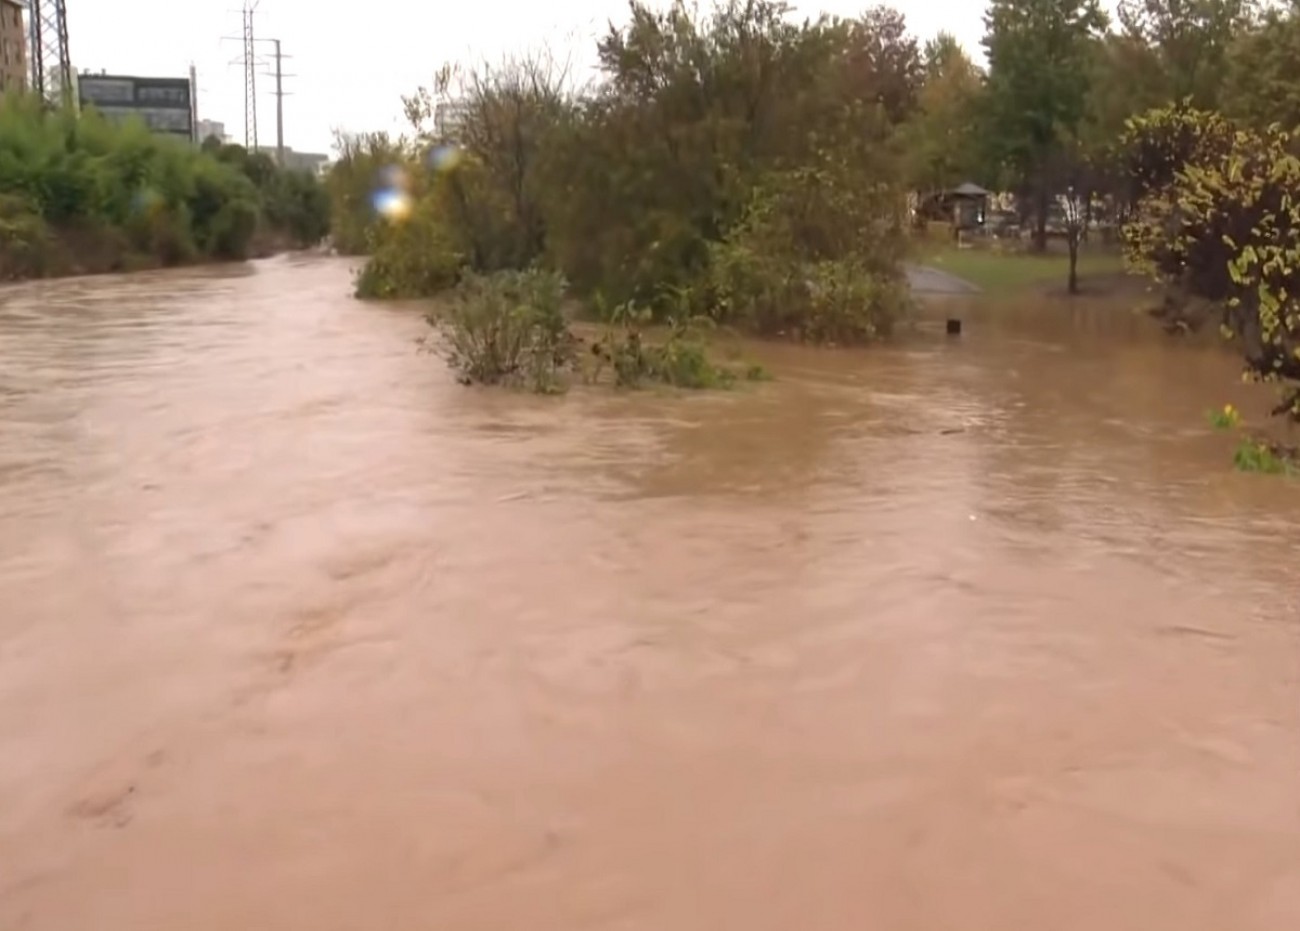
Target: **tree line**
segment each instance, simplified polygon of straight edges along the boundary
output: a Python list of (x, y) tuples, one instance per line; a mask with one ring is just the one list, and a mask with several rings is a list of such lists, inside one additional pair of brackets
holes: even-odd
[[(540, 266), (562, 273), (569, 293), (598, 317), (650, 315), (660, 322), (700, 317), (758, 334), (786, 334), (830, 342), (853, 342), (886, 333), (907, 305), (901, 270), (907, 220), (899, 129), (913, 106), (919, 54), (896, 11), (876, 9), (857, 19), (791, 22), (777, 2), (735, 0), (699, 14), (681, 3), (659, 11), (634, 1), (626, 24), (611, 27), (597, 44), (600, 80), (577, 88), (565, 63), (543, 53), (469, 70), (443, 69), (432, 85), (405, 99), (410, 137), (348, 139), (330, 181), (335, 207), (335, 246), (371, 255), (357, 284), (363, 296), (420, 296), (454, 286), (466, 269), (481, 273)], [(370, 193), (397, 180), (411, 205), (402, 222), (389, 222), (371, 210)], [(444, 138), (434, 117), (438, 101), (451, 97), (463, 106), (454, 138)], [(863, 90), (888, 86), (883, 98)]]
[[(1240, 344), (1253, 375), (1284, 380), (1300, 378), (1296, 144), (1291, 134), (1300, 123), (1300, 3), (1247, 0), (1122, 0), (1113, 19), (1093, 0), (990, 0), (979, 63), (949, 35), (921, 42), (898, 12), (882, 5), (849, 19), (824, 17), (798, 22), (772, 0), (728, 0), (702, 13), (680, 2), (660, 12), (633, 0), (625, 22), (610, 27), (597, 43), (598, 78), (578, 86), (563, 63), (543, 53), (467, 70), (446, 68), (405, 101), (410, 134), (348, 139), (332, 179), (335, 245), (369, 255), (358, 290), (371, 296), (418, 296), (453, 287), (464, 273), (543, 267), (562, 274), (572, 294), (597, 313), (635, 305), (661, 320), (698, 316), (757, 333), (844, 343), (884, 334), (908, 306), (900, 269), (906, 250), (907, 194), (939, 192), (966, 180), (1012, 194), (1038, 249), (1046, 246), (1049, 216), (1064, 201), (1083, 228), (1094, 210), (1112, 215), (1130, 261), (1166, 285), (1165, 311), (1191, 326), (1214, 315)], [(460, 126), (447, 138), (433, 119), (439, 101), (460, 101)], [(377, 185), (402, 205), (397, 223), (372, 209)], [(1292, 391), (1280, 411), (1300, 420), (1300, 402)]]
[(209, 140), (202, 146), (153, 134), (139, 121), (120, 123), (105, 119), (94, 111), (49, 110), (35, 97), (10, 94), (0, 100), (0, 280), (161, 267), (208, 260), (239, 260), (285, 248), (306, 247), (320, 242), (329, 230), (329, 198), (319, 180), (309, 173), (281, 170), (268, 155)]

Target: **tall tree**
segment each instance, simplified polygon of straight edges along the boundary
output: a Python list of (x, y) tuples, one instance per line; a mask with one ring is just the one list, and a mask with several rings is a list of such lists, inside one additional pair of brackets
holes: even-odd
[(895, 9), (883, 5), (870, 8), (856, 19), (848, 22), (849, 32), (847, 53), (849, 74), (859, 83), (860, 92), (874, 98), (891, 122), (899, 123), (914, 112), (922, 79), (922, 55), (916, 39), (908, 32), (905, 17)]
[(983, 41), (989, 67), (984, 98), (985, 145), (1010, 174), (1018, 189), (1033, 196), (1037, 215), (1035, 245), (1045, 251), (1048, 207), (1058, 185), (1052, 172), (1069, 140), (1075, 137), (1085, 113), (1093, 46), (1107, 21), (1096, 0), (991, 0), (985, 16), (986, 33)]
[(941, 33), (926, 45), (923, 57), (925, 78), (918, 97), (918, 112), (907, 128), (908, 165), (911, 185), (919, 191), (936, 191), (952, 187), (980, 173), (975, 142), (975, 111), (983, 85), (983, 75), (954, 37), (946, 33)]
[(1275, 123), (1287, 130), (1300, 129), (1300, 0), (1294, 0), (1288, 9), (1273, 8), (1267, 12), (1257, 26), (1240, 34), (1229, 50), (1223, 96), (1223, 109), (1237, 119), (1261, 129)]
[(1118, 18), (1126, 34), (1142, 42), (1156, 52), (1160, 66), (1147, 79), (1160, 87), (1167, 101), (1189, 101), (1195, 106), (1207, 109), (1218, 108), (1227, 56), (1234, 39), (1255, 19), (1259, 0), (1121, 0), (1118, 6)]

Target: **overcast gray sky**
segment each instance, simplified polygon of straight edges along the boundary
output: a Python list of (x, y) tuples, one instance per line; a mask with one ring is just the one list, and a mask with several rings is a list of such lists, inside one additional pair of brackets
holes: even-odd
[[(626, 0), (465, 0), (433, 3), (393, 0), (323, 2), (319, 0), (262, 0), (257, 10), (257, 35), (283, 41), (288, 91), (285, 103), (286, 143), (299, 151), (328, 151), (333, 126), (353, 131), (397, 128), (400, 115), (400, 96), (427, 82), (440, 63), (499, 57), (502, 53), (548, 43), (573, 50), (574, 60), (589, 64), (594, 37), (609, 19), (625, 20)], [(199, 117), (223, 121), (234, 140), (243, 141), (243, 86), (241, 69), (229, 62), (240, 55), (240, 43), (220, 38), (240, 35), (239, 0), (67, 0), (72, 65), (82, 70), (146, 76), (185, 76), (192, 61), (199, 71)], [(891, 4), (906, 14), (913, 32), (926, 39), (941, 29), (954, 33), (972, 52), (978, 53), (983, 3), (976, 0), (899, 0)], [(274, 103), (271, 78), (259, 75), (259, 140), (274, 143)], [(871, 5), (860, 0), (805, 0), (791, 4), (802, 14), (830, 13), (850, 16)]]

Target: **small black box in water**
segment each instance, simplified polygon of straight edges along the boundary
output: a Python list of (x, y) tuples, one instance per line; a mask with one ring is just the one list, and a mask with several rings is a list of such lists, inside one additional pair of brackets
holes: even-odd
[(954, 318), (949, 318), (946, 322), (946, 333), (950, 336), (957, 336), (961, 335), (962, 329), (962, 320)]

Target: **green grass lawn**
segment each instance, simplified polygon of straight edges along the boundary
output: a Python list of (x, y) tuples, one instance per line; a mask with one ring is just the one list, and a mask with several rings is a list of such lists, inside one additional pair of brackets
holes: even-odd
[[(989, 295), (1004, 296), (1035, 290), (1065, 290), (1068, 276), (1068, 256), (1063, 250), (1037, 254), (977, 248), (958, 249), (950, 245), (937, 246), (923, 246), (917, 249), (914, 261), (952, 274), (973, 284)], [(1086, 289), (1089, 277), (1120, 275), (1125, 270), (1122, 258), (1117, 251), (1099, 250), (1081, 250), (1077, 268), (1080, 284)]]

